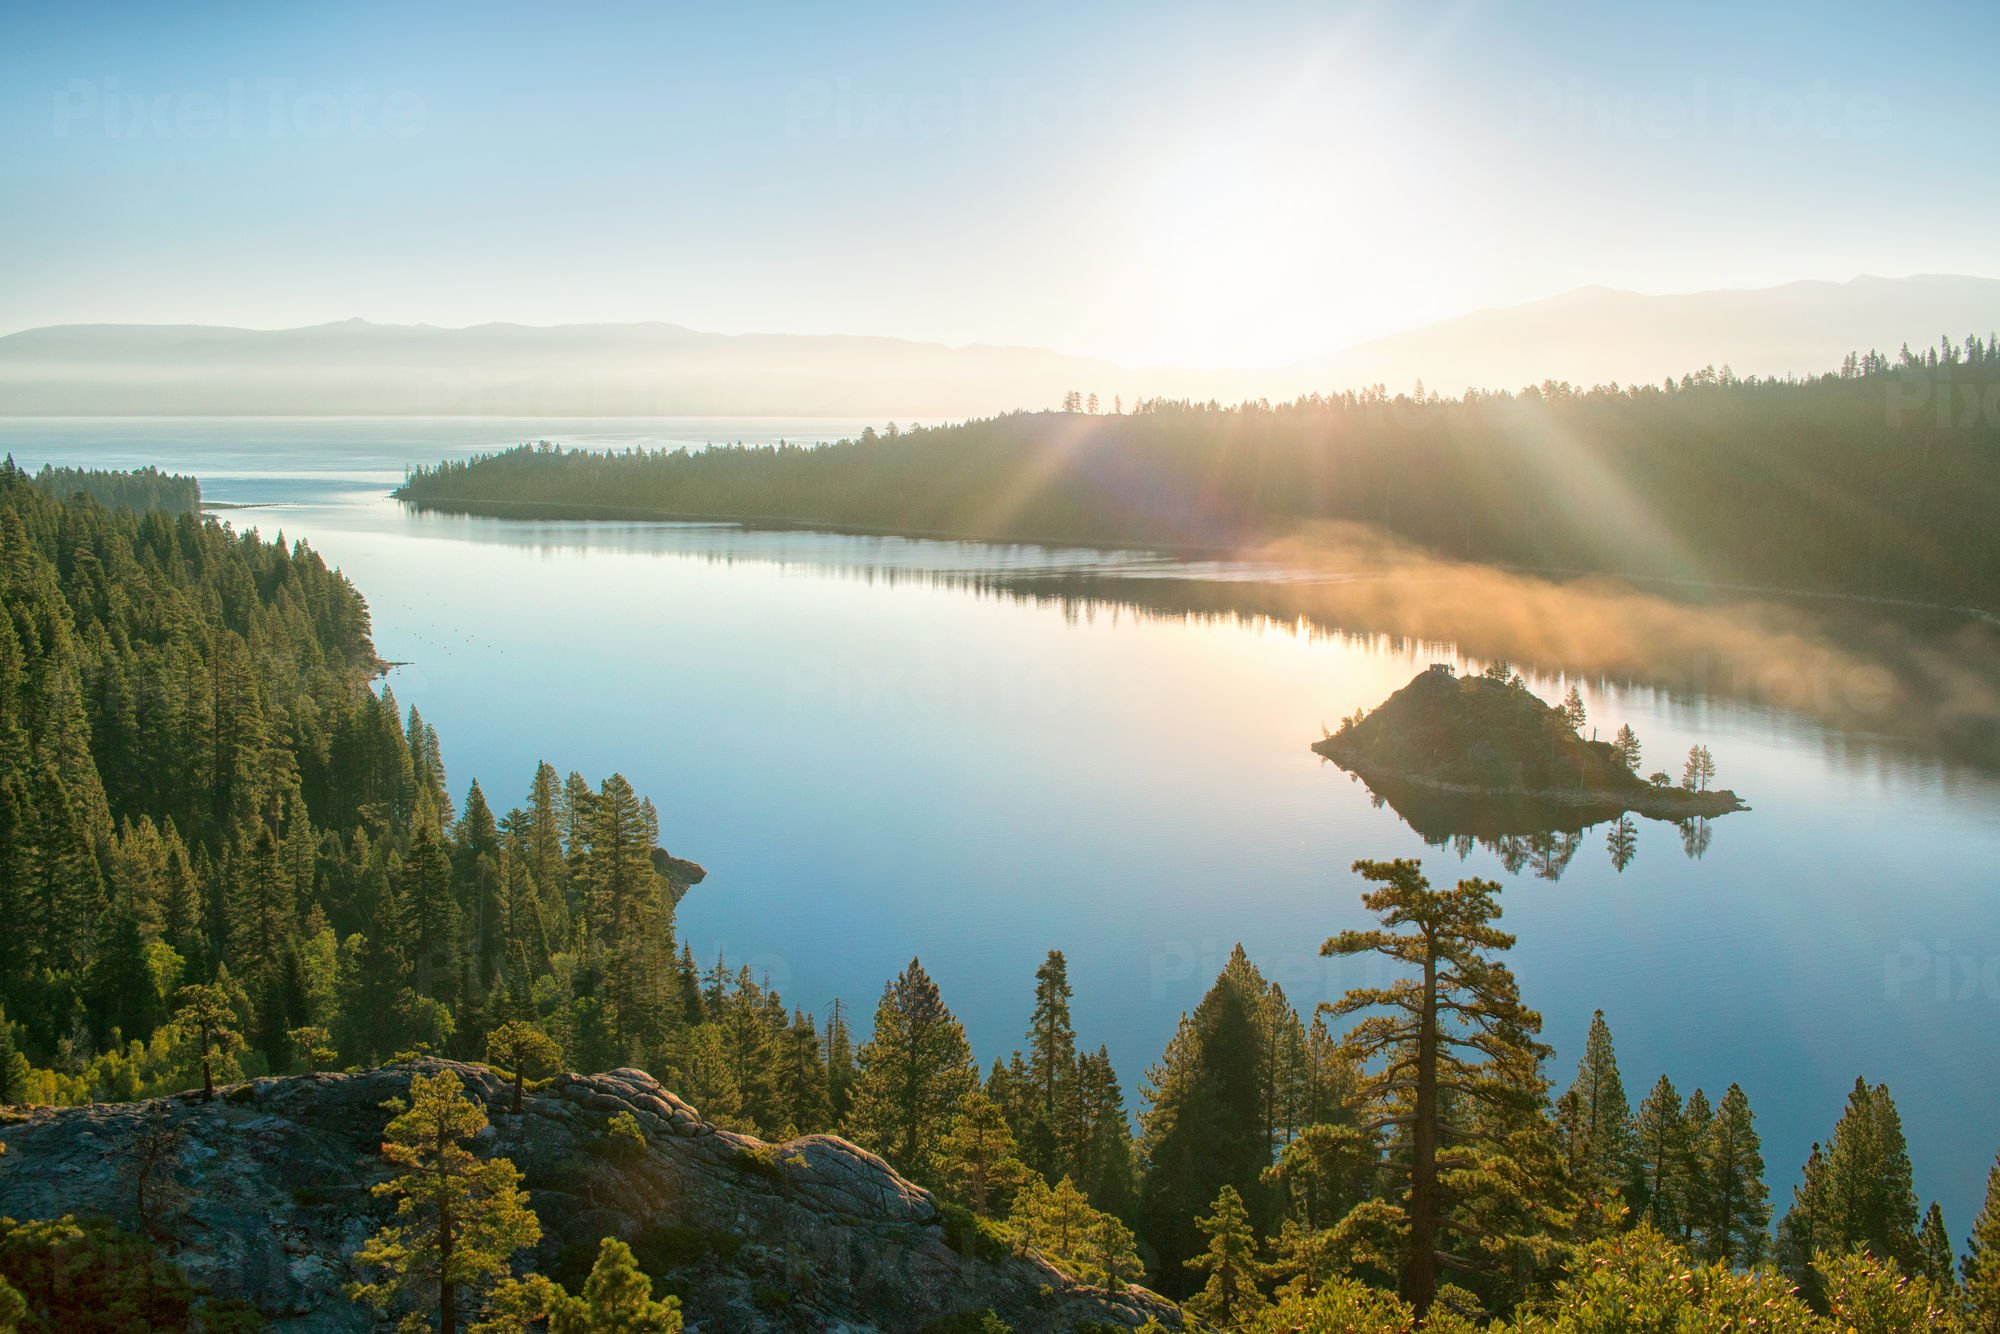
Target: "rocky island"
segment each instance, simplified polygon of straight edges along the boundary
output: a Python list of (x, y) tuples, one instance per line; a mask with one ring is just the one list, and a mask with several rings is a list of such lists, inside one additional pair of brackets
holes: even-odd
[(1547, 704), (1518, 681), (1489, 676), (1458, 677), (1448, 666), (1435, 666), (1419, 674), (1372, 712), (1349, 720), (1311, 746), (1315, 752), (1353, 774), (1400, 809), (1409, 797), (1421, 804), (1449, 801), (1463, 832), (1495, 834), (1591, 823), (1628, 813), (1675, 822), (1713, 817), (1748, 808), (1735, 792), (1640, 778), (1614, 743), (1582, 738), (1563, 709)]

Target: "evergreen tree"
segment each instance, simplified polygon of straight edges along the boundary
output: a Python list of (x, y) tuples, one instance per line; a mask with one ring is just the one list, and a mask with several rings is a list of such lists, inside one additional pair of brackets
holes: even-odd
[(1700, 1213), (1696, 1221), (1704, 1238), (1703, 1254), (1713, 1262), (1749, 1267), (1763, 1259), (1770, 1215), (1760, 1142), (1747, 1098), (1739, 1086), (1731, 1084), (1706, 1127), (1701, 1150), (1702, 1159)]
[(962, 1027), (943, 1003), (940, 992), (915, 958), (885, 990), (876, 1012), (873, 1035), (860, 1051), (849, 1122), (858, 1141), (921, 1180), (936, 1178), (935, 1154), (965, 1096), (978, 1086), (978, 1077)]
[(1078, 1061), (1077, 1092), (1082, 1134), (1072, 1153), (1077, 1163), (1079, 1184), (1096, 1208), (1121, 1217), (1129, 1216), (1136, 1202), (1131, 1127), (1125, 1110), (1123, 1094), (1106, 1047), (1100, 1046), (1096, 1052), (1082, 1056)]
[(396, 1177), (373, 1188), (375, 1195), (398, 1201), (393, 1220), (382, 1225), (355, 1254), (355, 1264), (375, 1276), (349, 1286), (349, 1295), (380, 1313), (434, 1299), (441, 1334), (457, 1334), (460, 1291), (478, 1293), (506, 1275), (511, 1254), (540, 1241), (540, 1225), (519, 1185), (519, 1173), (507, 1158), (478, 1159), (467, 1146), (487, 1125), (486, 1116), (452, 1071), (444, 1070), (432, 1075), (414, 1074), (407, 1106), (400, 1106), (384, 1132), (383, 1154), (398, 1170)]
[(1209, 991), (1191, 1015), (1184, 1015), (1162, 1058), (1147, 1074), (1139, 1156), (1143, 1168), (1138, 1209), (1140, 1231), (1154, 1251), (1155, 1283), (1171, 1294), (1190, 1291), (1190, 1277), (1182, 1268), (1203, 1247), (1195, 1220), (1225, 1186), (1234, 1187), (1254, 1217), (1263, 1206), (1262, 1174), (1270, 1162), (1271, 1144), (1265, 1133), (1261, 1010), (1267, 986), (1239, 944)]
[(1023, 1169), (1024, 1179), (1008, 1217), (1008, 1227), (1019, 1244), (1032, 1249), (1081, 1281), (1119, 1289), (1137, 1269), (1138, 1260), (1131, 1232), (1117, 1219), (1094, 1208), (1066, 1175), (1051, 1187), (1038, 1174)]
[(782, 1007), (774, 1017), (767, 1009), (767, 997), (746, 966), (739, 969), (731, 989), (725, 995), (717, 1021), (742, 1109), (764, 1139), (781, 1139), (788, 1119), (786, 1101), (782, 1094)]
[(1861, 1246), (1878, 1259), (1893, 1262), (1906, 1273), (1919, 1273), (1918, 1214), (1911, 1167), (1899, 1117), (1886, 1085), (1869, 1086), (1857, 1079), (1842, 1117), (1823, 1150), (1816, 1144), (1778, 1233), (1778, 1260), (1781, 1268), (1816, 1301), (1820, 1292), (1820, 1277), (1815, 1271), (1815, 1255), (1827, 1251), (1838, 1253)]
[(1512, 973), (1490, 955), (1511, 948), (1514, 938), (1490, 924), (1500, 915), (1497, 883), (1468, 878), (1449, 891), (1432, 890), (1415, 860), (1357, 861), (1355, 872), (1381, 888), (1363, 895), (1363, 904), (1383, 921), (1381, 929), (1341, 932), (1322, 946), (1324, 956), (1379, 955), (1417, 974), (1382, 987), (1350, 989), (1332, 1009), (1342, 1015), (1370, 1012), (1348, 1035), (1347, 1044), (1356, 1064), (1380, 1063), (1364, 1084), (1365, 1096), (1381, 1109), (1373, 1124), (1397, 1127), (1403, 1137), (1393, 1148), (1403, 1196), (1403, 1295), (1420, 1317), (1431, 1310), (1447, 1233), (1471, 1239), (1491, 1263), (1539, 1256), (1537, 1218), (1472, 1219), (1466, 1210), (1497, 1197), (1546, 1209), (1555, 1206), (1549, 1186), (1524, 1187), (1520, 1174), (1534, 1172), (1534, 1127), (1546, 1086), (1539, 1067), (1548, 1050), (1536, 1040), (1541, 1018), (1521, 1004)]
[(1202, 1289), (1185, 1302), (1187, 1311), (1220, 1328), (1239, 1328), (1265, 1304), (1257, 1285), (1257, 1243), (1241, 1198), (1233, 1187), (1224, 1186), (1213, 1203), (1211, 1214), (1197, 1221), (1208, 1243), (1204, 1252), (1190, 1260), (1190, 1266), (1208, 1275)]
[(1942, 1293), (1955, 1293), (1957, 1288), (1957, 1262), (1945, 1223), (1940, 1205), (1933, 1201), (1925, 1215), (1918, 1237), (1919, 1272), (1930, 1280)]
[(461, 973), (462, 915), (452, 884), (449, 861), (438, 833), (427, 822), (419, 824), (400, 863), (390, 861), (397, 884), (397, 915), (393, 927), (410, 963), (410, 980), (418, 995), (451, 1004), (456, 1000)]
[(551, 1308), (548, 1334), (678, 1334), (683, 1328), (678, 1299), (672, 1296), (654, 1300), (651, 1280), (639, 1267), (629, 1245), (609, 1235), (600, 1241), (599, 1252), (579, 1297), (563, 1299)]
[(1683, 1133), (1680, 1175), (1684, 1197), (1679, 1240), (1693, 1245), (1702, 1220), (1714, 1214), (1713, 1190), (1708, 1159), (1708, 1141), (1715, 1113), (1704, 1091), (1698, 1088), (1688, 1097), (1681, 1116)]
[(1975, 1220), (1961, 1265), (1964, 1293), (1971, 1322), (1978, 1334), (2000, 1334), (2000, 1159), (1989, 1173), (1983, 1206)]
[(728, 1051), (719, 1026), (713, 1023), (704, 1023), (685, 1030), (670, 1072), (677, 1091), (709, 1121), (727, 1128), (746, 1130), (753, 1128), (753, 1122), (743, 1104)]
[(1587, 712), (1577, 687), (1572, 683), (1568, 688), (1561, 710), (1565, 721), (1571, 730), (1580, 734), (1587, 721)]
[(681, 1020), (671, 894), (652, 864), (652, 852), (658, 841), (657, 816), (650, 802), (640, 799), (623, 776), (614, 773), (586, 803), (584, 829), (587, 839), (580, 858), (573, 844), (571, 854), (592, 936), (603, 952), (607, 997), (624, 1044), (638, 1054), (663, 1050)]
[(510, 1074), (512, 1085), (511, 1112), (521, 1114), (525, 1082), (545, 1079), (558, 1072), (562, 1059), (561, 1046), (534, 1024), (516, 1020), (502, 1025), (489, 1034), (487, 1041), (487, 1059)]
[(1062, 952), (1052, 949), (1035, 974), (1035, 1002), (1028, 1032), (1027, 1067), (1033, 1100), (1023, 1135), (1023, 1157), (1028, 1164), (1050, 1181), (1073, 1171), (1074, 1137), (1066, 1132), (1078, 1110), (1075, 1037), (1069, 1008), (1072, 992), (1068, 982), (1066, 960)]
[(213, 1101), (214, 1071), (220, 1063), (228, 1061), (242, 1045), (242, 1037), (235, 1026), (238, 1022), (237, 1012), (225, 987), (221, 985), (197, 984), (184, 987), (177, 993), (173, 1024), (194, 1047), (194, 1057), (201, 1076), (203, 1102)]
[(32, 1072), (26, 1057), (16, 1045), (14, 1025), (7, 1020), (4, 1008), (0, 1008), (0, 1106), (19, 1105), (28, 1099), (28, 1085)]
[(778, 1089), (784, 1116), (796, 1134), (821, 1133), (834, 1124), (829, 1095), (828, 1071), (821, 1055), (819, 1034), (811, 1016), (794, 1010), (791, 1022), (782, 1037)]
[(1681, 1099), (1667, 1075), (1662, 1074), (1639, 1108), (1634, 1124), (1634, 1144), (1639, 1171), (1636, 1201), (1640, 1215), (1667, 1236), (1678, 1234), (1689, 1203), (1685, 1169), (1688, 1153)]
[(975, 1089), (964, 1096), (951, 1129), (939, 1147), (940, 1179), (947, 1189), (978, 1216), (995, 1217), (1004, 1213), (1013, 1194), (1024, 1183), (1029, 1171), (1018, 1158), (1015, 1139), (1000, 1108), (983, 1092)]
[(1612, 743), (1614, 753), (1627, 770), (1635, 775), (1639, 772), (1642, 762), (1643, 749), (1639, 739), (1631, 727), (1627, 724), (1621, 726)]
[(1631, 1111), (1617, 1065), (1611, 1034), (1601, 1009), (1594, 1013), (1577, 1073), (1567, 1096), (1573, 1124), (1567, 1126), (1569, 1142), (1567, 1149), (1572, 1178), (1585, 1198), (1596, 1201), (1601, 1209), (1613, 1197), (1628, 1193), (1636, 1174), (1636, 1149)]
[(845, 1124), (851, 1112), (853, 1087), (858, 1075), (854, 1061), (854, 1049), (842, 1001), (836, 996), (831, 1006), (823, 1050), (827, 1073), (827, 1094), (831, 1123), (835, 1125)]

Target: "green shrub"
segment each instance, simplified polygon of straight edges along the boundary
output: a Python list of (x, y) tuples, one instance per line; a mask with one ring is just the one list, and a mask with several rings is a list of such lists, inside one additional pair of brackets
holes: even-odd
[(764, 1145), (756, 1148), (738, 1148), (732, 1156), (731, 1163), (739, 1170), (777, 1182), (786, 1181), (788, 1169), (803, 1168), (807, 1161), (799, 1154), (784, 1154), (777, 1145)]
[(199, 1293), (180, 1271), (147, 1242), (104, 1220), (65, 1216), (59, 1219), (21, 1222), (0, 1218), (0, 1275), (22, 1298), (28, 1311), (22, 1329), (33, 1334), (181, 1334), (190, 1328)]
[(993, 1220), (982, 1217), (955, 1203), (944, 1203), (939, 1206), (946, 1244), (966, 1258), (994, 1261), (1004, 1259), (1012, 1253), (1012, 1242), (1003, 1226)]

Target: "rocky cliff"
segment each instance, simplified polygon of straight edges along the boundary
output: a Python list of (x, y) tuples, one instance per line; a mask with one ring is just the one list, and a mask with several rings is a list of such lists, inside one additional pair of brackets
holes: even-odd
[[(952, 1226), (932, 1197), (873, 1155), (833, 1136), (806, 1136), (776, 1147), (712, 1126), (642, 1071), (558, 1077), (510, 1112), (511, 1086), (485, 1067), (424, 1061), (353, 1075), (324, 1074), (254, 1081), (224, 1089), (210, 1105), (189, 1094), (142, 1103), (37, 1110), (0, 1122), (0, 1214), (23, 1218), (95, 1213), (153, 1233), (192, 1279), (222, 1296), (249, 1299), (283, 1332), (371, 1330), (369, 1315), (341, 1294), (352, 1275), (347, 1260), (385, 1211), (368, 1189), (387, 1175), (379, 1150), (389, 1099), (403, 1095), (414, 1071), (451, 1068), (488, 1111), (479, 1151), (510, 1157), (521, 1169), (546, 1237), (521, 1264), (573, 1284), (586, 1272), (601, 1236), (625, 1238), (661, 1289), (682, 1296), (690, 1329), (710, 1334), (785, 1330), (914, 1331), (952, 1313), (992, 1309), (1018, 1331), (1137, 1327), (1150, 1315), (1178, 1329), (1173, 1308), (1138, 1289), (1109, 1293), (1079, 1286), (1036, 1259), (1009, 1254)], [(144, 1221), (135, 1199), (143, 1145), (168, 1143), (164, 1191), (157, 1173)], [(645, 1145), (619, 1149), (606, 1126), (620, 1112), (630, 1113), (645, 1133)]]

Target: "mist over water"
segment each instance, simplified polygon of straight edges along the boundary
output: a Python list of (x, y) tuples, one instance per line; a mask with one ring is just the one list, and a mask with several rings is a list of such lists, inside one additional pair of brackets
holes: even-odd
[[(252, 506), (223, 517), (312, 543), (366, 594), (396, 694), (439, 729), (455, 793), (477, 778), (501, 809), (520, 801), (539, 758), (596, 778), (617, 769), (658, 803), (665, 846), (711, 871), (682, 907), (679, 928), (705, 962), (723, 950), (820, 1015), (836, 994), (865, 1016), (887, 978), (920, 953), (987, 1064), (1022, 1043), (1034, 967), (1049, 947), (1069, 953), (1080, 1038), (1107, 1044), (1130, 1092), (1238, 939), (1302, 1009), (1371, 976), (1360, 964), (1318, 959), (1321, 939), (1361, 922), (1355, 857), (1422, 856), (1433, 878), (1497, 877), (1525, 999), (1545, 1015), (1558, 1085), (1567, 1084), (1591, 1010), (1604, 1007), (1634, 1099), (1664, 1070), (1683, 1092), (1742, 1083), (1759, 1117), (1774, 1200), (1782, 1208), (1810, 1142), (1826, 1137), (1856, 1074), (1892, 1086), (1909, 1132), (1919, 1191), (1963, 1235), (2000, 1133), (1989, 1112), (2000, 1010), (2000, 782), (1945, 743), (1993, 700), (1990, 632), (1762, 599), (1694, 607), (1645, 591), (1439, 566), (1319, 533), (1309, 544), (1224, 560), (674, 524), (516, 521), (415, 514), (385, 497), (406, 465), (538, 437), (595, 445), (834, 438), (859, 422), (0, 421), (0, 440), (20, 463), (152, 464), (201, 476), (208, 500)], [(1546, 699), (1572, 670), (1602, 736), (1629, 722), (1645, 744), (1644, 770), (1668, 769), (1698, 740), (1753, 809), (1712, 822), (1705, 847), (1670, 824), (1639, 820), (1630, 865), (1614, 870), (1605, 824), (1534, 844), (1431, 843), (1307, 745), (1344, 714), (1373, 706), (1434, 660), (1472, 669), (1509, 657)]]

